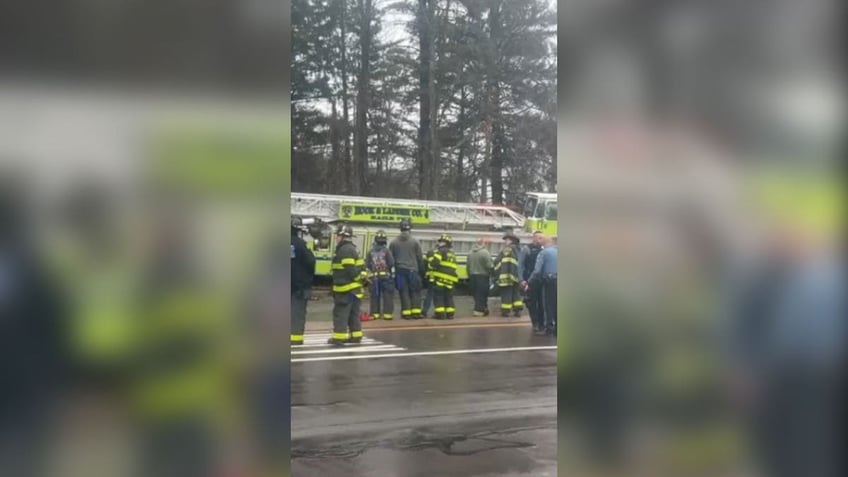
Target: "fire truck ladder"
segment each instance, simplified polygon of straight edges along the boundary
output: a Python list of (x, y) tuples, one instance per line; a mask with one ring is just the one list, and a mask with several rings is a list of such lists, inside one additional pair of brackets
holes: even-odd
[(340, 216), (340, 207), (343, 202), (386, 207), (411, 206), (428, 206), (431, 225), (453, 226), (461, 229), (472, 228), (483, 228), (493, 230), (508, 228), (519, 229), (524, 226), (525, 217), (504, 206), (467, 203), (364, 197), (298, 193), (291, 193), (291, 214), (295, 216), (318, 218), (326, 222), (338, 221)]

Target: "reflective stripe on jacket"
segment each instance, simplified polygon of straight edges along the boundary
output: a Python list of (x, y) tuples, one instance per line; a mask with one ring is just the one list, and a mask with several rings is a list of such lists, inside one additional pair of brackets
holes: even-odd
[(515, 246), (510, 246), (503, 249), (498, 256), (495, 262), (495, 277), (499, 286), (508, 286), (520, 282), (519, 275), (519, 269), (518, 254)]
[(430, 273), (431, 281), (438, 286), (443, 288), (452, 289), (458, 281), (456, 257), (454, 253), (449, 249), (445, 247), (439, 249), (435, 252), (430, 260)]
[(343, 240), (337, 247), (332, 263), (332, 270), (333, 284), (332, 291), (336, 293), (348, 293), (353, 292), (358, 296), (362, 296), (362, 281), (367, 276), (364, 259), (360, 258), (355, 246), (350, 240)]
[(432, 263), (434, 258), (437, 251), (435, 250), (431, 250), (427, 252), (425, 259), (425, 277), (424, 275), (426, 281), (431, 283), (433, 282), (432, 271)]

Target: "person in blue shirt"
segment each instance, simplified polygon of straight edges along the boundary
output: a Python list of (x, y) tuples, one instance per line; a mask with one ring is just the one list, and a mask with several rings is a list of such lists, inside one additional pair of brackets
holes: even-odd
[(544, 242), (544, 247), (537, 257), (533, 272), (530, 274), (528, 282), (530, 287), (541, 287), (544, 316), (544, 326), (545, 334), (556, 337), (557, 323), (557, 247), (555, 237), (545, 237)]
[(829, 477), (845, 474), (839, 459), (840, 437), (833, 416), (839, 413), (843, 402), (846, 325), (844, 292), (845, 278), (836, 250), (818, 249), (818, 244), (807, 243), (807, 237), (794, 236), (797, 232), (778, 231), (770, 240), (764, 257), (749, 267), (748, 274), (735, 288), (735, 295), (730, 297), (729, 330), (726, 343), (732, 374), (729, 380), (730, 391), (741, 411), (749, 418), (755, 453), (765, 474), (778, 477), (802, 475)]

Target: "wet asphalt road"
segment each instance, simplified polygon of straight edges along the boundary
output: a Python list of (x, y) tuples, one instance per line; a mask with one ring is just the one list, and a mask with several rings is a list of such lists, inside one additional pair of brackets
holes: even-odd
[[(461, 350), (556, 346), (553, 338), (533, 336), (527, 323), (518, 326), (445, 329), (411, 329), (367, 332), (365, 343), (335, 351), (322, 344), (326, 335), (308, 335), (306, 345), (292, 350), (292, 476), (359, 477), (471, 477), (556, 476), (556, 351), (548, 350), (501, 351), (469, 354)], [(460, 351), (456, 354), (414, 355), (419, 352)]]

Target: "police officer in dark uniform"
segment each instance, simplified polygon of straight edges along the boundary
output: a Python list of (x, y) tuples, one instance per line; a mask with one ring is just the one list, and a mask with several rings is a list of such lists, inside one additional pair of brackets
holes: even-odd
[(543, 295), (541, 283), (536, 286), (531, 286), (530, 281), (530, 277), (534, 271), (537, 258), (542, 249), (542, 242), (544, 238), (540, 231), (534, 231), (532, 241), (529, 245), (522, 248), (519, 258), (520, 267), (522, 271), (522, 281), (521, 286), (525, 299), (525, 304), (530, 316), (534, 332), (538, 334), (545, 334), (545, 329)]
[(349, 225), (343, 224), (338, 227), (336, 233), (337, 245), (332, 263), (333, 291), (334, 302), (333, 315), (333, 333), (328, 343), (334, 345), (342, 345), (346, 343), (360, 343), (363, 335), (360, 317), (361, 300), (364, 296), (363, 285), (368, 282), (364, 259), (360, 257), (356, 247), (351, 240), (353, 236), (353, 228)]
[(314, 275), (315, 263), (314, 255), (300, 235), (302, 231), (302, 220), (298, 217), (293, 217), (291, 223), (291, 322), (291, 330), (290, 345), (302, 345), (304, 341), (304, 335), (307, 307), (311, 292), (311, 287)]

